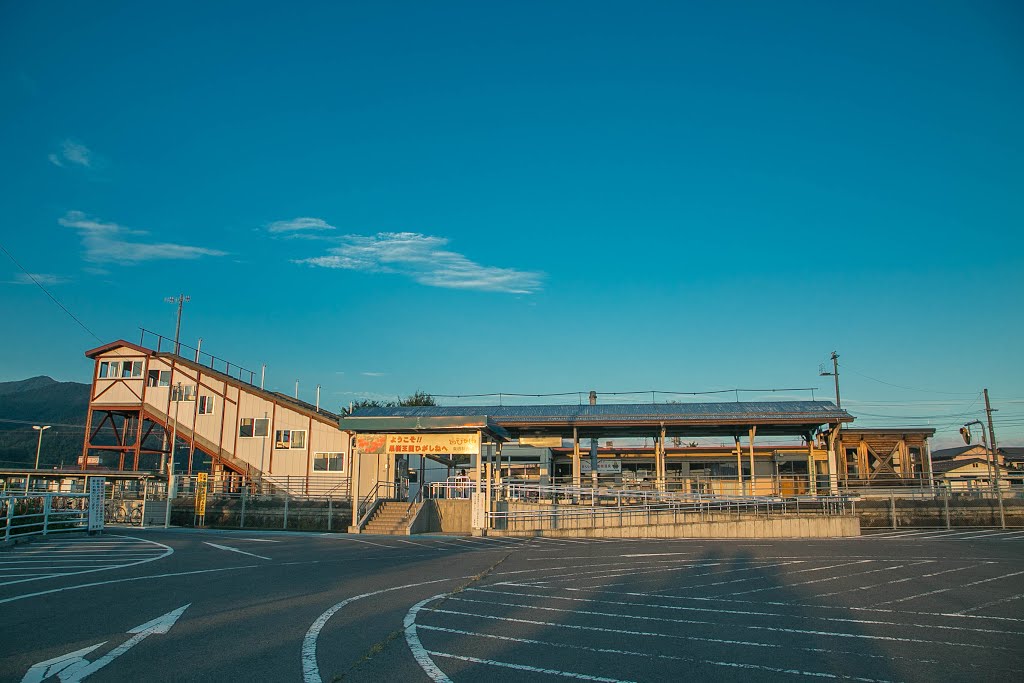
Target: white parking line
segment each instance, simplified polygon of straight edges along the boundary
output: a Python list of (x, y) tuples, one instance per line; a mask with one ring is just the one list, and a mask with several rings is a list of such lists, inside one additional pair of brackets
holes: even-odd
[[(457, 655), (449, 653), (430, 651), (425, 651), (430, 655), (447, 658), (457, 659), (463, 661), (536, 673), (561, 676), (581, 680), (594, 681), (602, 683), (635, 683), (626, 681), (559, 670), (541, 668), (528, 665), (497, 661), (462, 655)], [(436, 681), (449, 679), (433, 679)]]
[[(600, 648), (581, 645), (512, 637), (508, 636), (468, 631), (418, 624), (418, 629), (444, 632), (454, 634), (526, 644), (534, 644), (546, 647), (561, 648), (607, 654), (633, 656), (660, 660), (681, 661), (734, 668), (750, 669), (795, 675), (864, 681), (883, 683), (883, 679), (872, 679), (825, 672), (812, 672), (795, 669), (730, 661), (713, 660), (679, 655), (656, 654), (612, 648)], [(546, 622), (526, 622), (533, 624), (542, 624), (553, 627), (562, 627), (566, 625)], [(798, 647), (794, 649), (834, 653), (834, 651)], [(436, 656), (446, 656), (445, 654), (427, 651)], [(766, 647), (783, 647), (778, 645), (762, 644)], [(661, 636), (665, 634), (642, 634), (635, 632), (641, 635)], [(936, 660), (922, 660), (934, 664)], [(632, 633), (627, 631), (618, 631), (622, 633)]]
[[(553, 612), (578, 614), (611, 618), (617, 620), (636, 620), (663, 623), (695, 625), (734, 629), (745, 629), (802, 635), (812, 635), (839, 638), (860, 639), (964, 647), (974, 649), (989, 649), (1016, 652), (1015, 648), (989, 644), (979, 644), (871, 634), (789, 628), (741, 623), (733, 624), (693, 619), (679, 619), (618, 613), (609, 613), (585, 610), (566, 609), (525, 604), (487, 601), (477, 601), (457, 596), (449, 596), (446, 600), (451, 601), (485, 604), (491, 606), (503, 606)], [(424, 608), (430, 611), (489, 619), (489, 615), (440, 609)]]
[[(979, 535), (965, 537), (957, 540), (967, 540), (983, 538), (992, 538), (1010, 535), (1020, 535), (1024, 532), (1016, 531), (1011, 531), (1007, 532), (992, 532)], [(1005, 538), (1000, 540), (1006, 540)]]
[(1024, 574), (1024, 571), (1011, 573), (1002, 575), (955, 586), (943, 588), (909, 596), (903, 598), (876, 603), (872, 603), (869, 607), (873, 607), (883, 605), (900, 603), (922, 597), (934, 595), (956, 589), (961, 589), (976, 585), (1004, 579)]
[[(728, 614), (748, 617), (752, 616), (805, 621), (820, 621), (866, 625), (896, 626), (902, 628), (908, 627), (990, 634), (1005, 636), (1024, 635), (1024, 632), (961, 626), (933, 625), (841, 617), (829, 617), (813, 615), (795, 614), (756, 610), (746, 610), (724, 609), (720, 607), (689, 607), (685, 606), (652, 604), (591, 598), (581, 598), (553, 595), (543, 595), (471, 588), (465, 592), (474, 593), (488, 593), (521, 597), (529, 597), (547, 600), (557, 600), (593, 604), (648, 608), (646, 609), (719, 614)], [(485, 602), (459, 597), (451, 599), (473, 602)], [(538, 606), (529, 606), (535, 609), (546, 609)]]
[[(170, 546), (147, 539), (128, 536), (114, 536), (115, 540), (91, 542), (70, 539), (67, 543), (53, 542), (33, 545), (24, 549), (15, 548), (0, 559), (0, 579), (11, 578), (0, 582), (1, 586), (86, 573), (118, 569), (154, 561), (168, 556), (174, 552)], [(7, 570), (19, 570), (18, 578), (1, 573)], [(103, 549), (115, 546), (119, 549), (124, 548), (123, 553)], [(36, 570), (32, 575), (27, 574), (32, 569)]]
[(301, 660), (304, 683), (322, 683), (316, 657), (317, 641), (322, 630), (329, 620), (346, 605), (361, 599), (389, 592), (449, 581), (472, 579), (471, 575), (461, 577), (453, 577), (391, 587), (350, 597), (335, 604), (320, 615), (313, 623), (307, 631), (303, 639), (301, 650)]
[(974, 607), (962, 610), (957, 614), (965, 615), (971, 612), (977, 611), (988, 607), (1018, 600), (1024, 598), (1024, 594), (1018, 594), (1008, 597), (990, 601)]
[(799, 582), (782, 584), (783, 585), (762, 588), (728, 594), (726, 594), (731, 596), (775, 590), (787, 589), (797, 586), (808, 585), (826, 582), (846, 579), (850, 577), (859, 576), (881, 572), (891, 571), (908, 566), (913, 566), (933, 561), (926, 561), (909, 565), (899, 565), (851, 573)]
[(161, 578), (230, 571), (257, 567), (261, 565), (244, 565), (231, 567), (168, 573), (108, 580), (68, 586), (18, 595), (0, 599), (0, 604), (3, 604), (46, 595), (98, 586), (129, 582), (142, 581)]

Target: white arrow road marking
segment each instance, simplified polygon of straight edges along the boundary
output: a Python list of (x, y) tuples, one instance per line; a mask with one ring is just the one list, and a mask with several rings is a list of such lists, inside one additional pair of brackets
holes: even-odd
[(83, 656), (105, 644), (105, 641), (98, 644), (56, 657), (33, 665), (22, 679), (22, 683), (39, 683), (52, 676), (57, 675), (73, 665), (77, 668), (89, 664)]
[(104, 667), (149, 636), (155, 634), (166, 634), (191, 603), (183, 606), (127, 631), (133, 636), (103, 656), (90, 663), (84, 656), (105, 644), (104, 642), (33, 665), (22, 679), (22, 683), (40, 683), (46, 679), (56, 675), (62, 683), (76, 683)]
[(213, 543), (209, 542), (204, 542), (205, 544), (218, 549), (235, 552), (238, 553), (266, 560), (271, 560), (272, 558), (267, 557), (248, 552), (232, 547)]

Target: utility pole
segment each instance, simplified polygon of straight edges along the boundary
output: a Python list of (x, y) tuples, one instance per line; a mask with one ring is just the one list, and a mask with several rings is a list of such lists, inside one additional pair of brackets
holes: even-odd
[(1002, 529), (1006, 529), (1005, 515), (1002, 495), (1000, 471), (998, 460), (998, 450), (994, 432), (992, 416), (993, 409), (991, 408), (988, 390), (986, 387), (983, 391), (984, 394), (989, 434), (989, 440), (995, 472), (995, 484), (1000, 520), (1000, 525)]
[(180, 336), (180, 326), (183, 308), (183, 304), (190, 301), (190, 296), (182, 294), (180, 294), (176, 297), (169, 297), (165, 298), (165, 302), (174, 304), (175, 302), (177, 305), (177, 311), (175, 335), (175, 342), (174, 353), (179, 356), (180, 348), (179, 340)]
[[(838, 476), (839, 462), (835, 449), (835, 445), (839, 438), (839, 433), (842, 427), (842, 422), (837, 422), (835, 428), (830, 430), (828, 441), (829, 452), (828, 457), (830, 492), (834, 495), (838, 493)], [(819, 372), (819, 376), (833, 376), (835, 384), (836, 404), (837, 409), (841, 409), (840, 391), (839, 387), (838, 354), (834, 350), (831, 354), (831, 359), (833, 363), (833, 372), (829, 373), (823, 370)], [(809, 486), (810, 484), (810, 478), (814, 475), (809, 471)]]
[(841, 408), (840, 392), (839, 388), (838, 355), (834, 350), (831, 354), (831, 359), (833, 363), (833, 372), (829, 373), (820, 369), (819, 376), (833, 376), (835, 382), (836, 404), (837, 408)]

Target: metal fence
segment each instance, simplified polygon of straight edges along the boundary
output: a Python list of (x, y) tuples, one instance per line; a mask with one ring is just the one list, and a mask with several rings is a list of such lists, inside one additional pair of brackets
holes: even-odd
[(707, 493), (613, 487), (545, 486), (529, 483), (478, 484), (465, 477), (455, 477), (446, 481), (430, 484), (426, 496), (436, 499), (466, 499), (478, 492), (492, 495), (492, 509), (487, 513), (492, 529), (525, 529), (556, 520), (561, 525), (580, 526), (609, 521), (624, 526), (641, 524), (691, 522), (711, 519), (765, 517), (794, 514), (824, 516), (851, 514), (855, 509), (855, 499), (845, 495), (763, 496), (745, 495), (722, 495)]
[(27, 495), (0, 495), (0, 523), (3, 527), (3, 535), (4, 541), (35, 535), (45, 536), (49, 534), (87, 529), (89, 518), (89, 494), (44, 493)]
[[(206, 484), (206, 492), (209, 499), (273, 498), (297, 500), (346, 501), (350, 499), (350, 482), (347, 476), (340, 475), (335, 477), (313, 476), (265, 476), (261, 478), (257, 475), (253, 481), (242, 481), (227, 479), (208, 480)], [(198, 477), (194, 475), (176, 475), (174, 498), (193, 498), (199, 485)], [(166, 498), (167, 482), (165, 478), (153, 485), (153, 496), (158, 499)]]

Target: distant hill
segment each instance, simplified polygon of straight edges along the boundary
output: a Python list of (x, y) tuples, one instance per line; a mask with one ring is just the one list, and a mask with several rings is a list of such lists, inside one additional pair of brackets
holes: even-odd
[(40, 467), (73, 466), (80, 455), (84, 438), (90, 387), (87, 383), (59, 382), (49, 377), (40, 376), (18, 381), (0, 383), (0, 468), (29, 467), (34, 465), (38, 434), (31, 425), (52, 425), (43, 433)]

